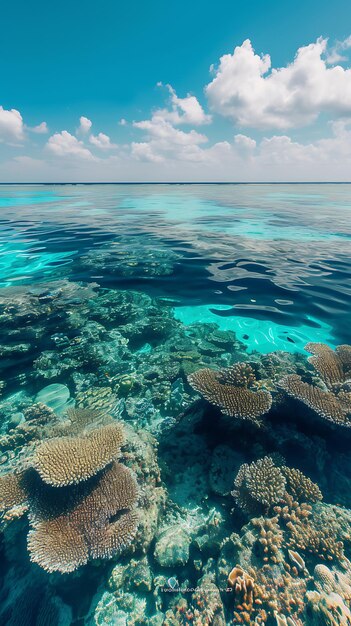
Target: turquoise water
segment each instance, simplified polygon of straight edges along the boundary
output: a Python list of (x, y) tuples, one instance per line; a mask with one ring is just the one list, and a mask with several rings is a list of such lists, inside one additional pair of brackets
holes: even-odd
[(0, 195), (0, 626), (225, 626), (349, 626), (351, 622), (351, 463), (351, 350), (350, 315), (351, 293), (351, 186), (346, 184), (242, 185), (91, 185), (1, 185)]

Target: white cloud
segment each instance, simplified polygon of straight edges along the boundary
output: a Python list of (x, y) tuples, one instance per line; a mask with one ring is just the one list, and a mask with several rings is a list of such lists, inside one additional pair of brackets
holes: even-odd
[(92, 153), (84, 146), (83, 142), (78, 140), (75, 136), (71, 135), (68, 131), (64, 130), (60, 133), (56, 133), (49, 138), (46, 146), (48, 151), (52, 153), (53, 155), (61, 157), (70, 156), (86, 160), (90, 160), (94, 159)]
[(92, 123), (90, 119), (84, 116), (81, 116), (79, 122), (80, 120), (80, 125), (78, 129), (77, 128), (77, 133), (83, 134), (87, 134), (90, 130), (92, 126)]
[[(133, 150), (135, 155), (138, 150), (139, 158), (142, 154), (144, 159), (148, 159), (148, 154), (152, 155), (150, 159), (154, 161), (157, 157), (161, 159), (166, 157), (176, 159), (193, 160), (199, 152), (199, 145), (207, 142), (207, 137), (192, 129), (188, 133), (176, 128), (157, 111), (154, 114), (151, 119), (133, 123), (133, 126), (141, 130), (145, 131), (147, 141), (142, 141), (142, 147), (138, 149), (136, 143), (133, 143)], [(150, 150), (146, 151), (145, 143), (149, 144)]]
[(152, 146), (146, 142), (132, 142), (131, 147), (131, 153), (132, 157), (142, 161), (148, 161), (158, 163), (165, 161), (163, 157), (153, 152)]
[(119, 125), (123, 126), (127, 125), (127, 123), (126, 119), (122, 118), (121, 118), (118, 123), (119, 123)]
[(314, 121), (321, 112), (326, 112), (339, 117), (351, 115), (351, 69), (345, 69), (340, 66), (328, 67), (325, 58), (327, 47), (327, 39), (318, 39), (315, 43), (299, 48), (293, 62), (285, 67), (271, 70), (271, 60), (268, 54), (261, 56), (255, 54), (249, 39), (235, 49), (233, 54), (227, 54), (221, 57), (218, 68), (214, 70), (215, 77), (205, 90), (213, 111), (231, 119), (238, 125), (262, 129), (269, 128), (283, 129), (305, 125)]
[(15, 109), (7, 110), (0, 106), (0, 143), (18, 144), (24, 140), (24, 126), (22, 117), (19, 111)]
[[(168, 84), (166, 86), (170, 94), (170, 99), (171, 109), (160, 109), (155, 112), (156, 116), (170, 122), (172, 125), (189, 124), (197, 126), (210, 123), (212, 119), (210, 115), (206, 114), (196, 97), (189, 94), (183, 98), (179, 98), (172, 86)], [(158, 83), (158, 86), (163, 86), (162, 83)]]
[(45, 134), (49, 132), (49, 130), (46, 122), (44, 121), (38, 125), (34, 127), (28, 127), (28, 130), (34, 133), (39, 134)]
[[(101, 159), (88, 158), (35, 160), (30, 156), (19, 156), (1, 164), (1, 180), (6, 181), (24, 180), (29, 181), (45, 180), (52, 181), (58, 180), (105, 181), (113, 180), (128, 181), (209, 181), (320, 181), (333, 180), (337, 181), (350, 180), (351, 164), (351, 125), (339, 120), (330, 125), (329, 136), (310, 142), (297, 141), (286, 134), (278, 134), (256, 141), (248, 135), (238, 134), (230, 141), (220, 141), (209, 147), (205, 144), (175, 144), (167, 151), (160, 152), (160, 147), (156, 140), (150, 137), (149, 141), (135, 142), (120, 148), (117, 154)], [(71, 154), (56, 137), (53, 153), (61, 155)]]
[(94, 145), (96, 147), (103, 150), (108, 150), (113, 149), (117, 147), (116, 144), (111, 143), (110, 137), (101, 132), (96, 136), (94, 135), (90, 135), (89, 139), (90, 143)]
[(351, 35), (342, 41), (337, 41), (331, 49), (327, 51), (326, 58), (326, 62), (331, 65), (338, 63), (343, 62), (348, 60), (348, 57), (344, 53), (351, 48)]

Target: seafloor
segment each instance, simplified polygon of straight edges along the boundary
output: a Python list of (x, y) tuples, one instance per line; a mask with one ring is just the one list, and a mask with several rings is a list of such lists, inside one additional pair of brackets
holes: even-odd
[[(6, 626), (159, 626), (184, 625), (351, 626), (351, 347), (348, 343), (349, 271), (348, 189), (324, 192), (316, 186), (311, 190), (258, 190), (269, 203), (278, 193), (280, 218), (261, 206), (263, 230), (256, 231), (259, 220), (246, 212), (257, 211), (258, 191), (218, 191), (225, 220), (213, 217), (214, 190), (120, 191), (114, 205), (111, 191), (5, 189), (0, 194), (2, 213), (0, 316), (1, 389), (0, 406), (0, 507), (1, 513), (0, 624)], [(301, 216), (309, 202), (326, 217), (321, 227)], [(233, 223), (230, 210), (245, 210), (245, 215)], [(328, 210), (339, 215), (331, 234)], [(292, 205), (298, 206), (295, 228)], [(134, 213), (136, 222), (125, 224)]]

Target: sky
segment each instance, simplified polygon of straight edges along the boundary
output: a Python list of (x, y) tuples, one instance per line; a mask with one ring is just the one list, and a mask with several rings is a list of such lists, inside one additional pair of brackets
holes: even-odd
[(276, 181), (351, 181), (351, 4), (343, 0), (296, 0), (292, 3), (269, 0), (178, 0), (172, 3), (164, 0), (84, 0), (62, 0), (58, 3), (20, 1), (2, 5), (0, 54), (0, 182), (55, 182)]

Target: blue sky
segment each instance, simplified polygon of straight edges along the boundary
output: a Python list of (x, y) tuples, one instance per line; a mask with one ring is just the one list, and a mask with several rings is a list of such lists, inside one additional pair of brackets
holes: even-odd
[[(348, 70), (351, 45), (351, 5), (342, 1), (308, 0), (289, 3), (268, 1), (166, 2), (159, 0), (120, 2), (110, 0), (62, 2), (53, 5), (46, 2), (26, 3), (22, 0), (16, 4), (8, 3), (2, 7), (0, 117), (0, 180), (233, 180), (346, 179), (350, 174), (351, 142), (348, 125), (351, 113), (351, 74)], [(298, 65), (294, 60), (300, 48), (305, 50)], [(272, 78), (272, 69), (286, 71)], [(337, 153), (344, 155), (338, 164), (335, 158)], [(79, 124), (82, 116), (92, 123)]]

